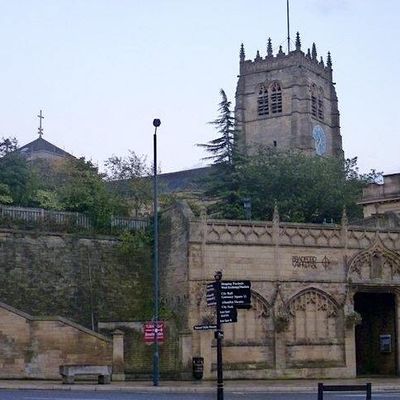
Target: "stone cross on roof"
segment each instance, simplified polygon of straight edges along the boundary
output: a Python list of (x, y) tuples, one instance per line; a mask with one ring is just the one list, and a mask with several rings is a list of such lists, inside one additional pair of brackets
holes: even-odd
[(44, 116), (42, 114), (42, 110), (40, 110), (40, 114), (36, 117), (38, 117), (40, 121), (40, 124), (38, 129), (39, 137), (41, 138), (43, 134), (42, 121), (43, 118), (44, 120)]

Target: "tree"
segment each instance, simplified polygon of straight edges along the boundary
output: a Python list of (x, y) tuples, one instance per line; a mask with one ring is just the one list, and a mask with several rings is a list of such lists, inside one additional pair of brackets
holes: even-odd
[(152, 171), (151, 167), (147, 165), (146, 157), (136, 155), (134, 151), (129, 150), (128, 156), (124, 157), (112, 156), (105, 161), (106, 173), (106, 178), (110, 183), (114, 187), (121, 193), (129, 205), (135, 216), (145, 213), (151, 207), (152, 197), (152, 182), (150, 178)]
[(238, 172), (246, 157), (240, 150), (240, 132), (236, 129), (236, 125), (231, 108), (231, 102), (228, 100), (223, 88), (220, 92), (222, 99), (219, 105), (219, 115), (215, 120), (210, 122), (216, 127), (219, 136), (206, 144), (197, 145), (204, 148), (211, 154), (203, 159), (214, 161), (210, 173), (202, 180), (205, 187), (205, 196), (219, 198), (221, 202), (225, 204), (224, 215), (227, 218), (235, 219), (240, 217), (242, 213), (242, 207), (239, 206), (240, 200), (238, 196), (239, 189)]
[(17, 152), (11, 152), (6, 154), (0, 158), (0, 182), (3, 186), (3, 190), (7, 191), (12, 200), (12, 204), (27, 206), (31, 205), (31, 202), (37, 187), (37, 181), (35, 176), (29, 167), (25, 158)]
[[(298, 222), (311, 222), (320, 223), (326, 220), (339, 221), (344, 207), (346, 207), (349, 218), (357, 218), (362, 217), (362, 208), (357, 203), (361, 197), (363, 187), (379, 175), (374, 171), (367, 175), (359, 175), (357, 168), (357, 159), (345, 160), (340, 159), (309, 156), (298, 152), (279, 152), (273, 149), (261, 149), (256, 155), (246, 158), (236, 170), (233, 178), (236, 183), (236, 190), (229, 199), (225, 197), (217, 198), (212, 210), (216, 217), (231, 218), (233, 209), (236, 213), (236, 218), (244, 218), (243, 199), (248, 197), (251, 201), (253, 219), (268, 220), (272, 219), (274, 204), (278, 204), (281, 219), (285, 221)], [(228, 189), (232, 185), (228, 181)]]
[(96, 228), (105, 227), (109, 225), (111, 215), (116, 214), (120, 215), (124, 213), (124, 208), (122, 203), (116, 194), (111, 192), (107, 187), (102, 175), (99, 174), (97, 168), (90, 162), (82, 158), (79, 159), (67, 159), (65, 162), (58, 165), (58, 180), (63, 183), (57, 188), (58, 198), (65, 210), (85, 213), (90, 216)]
[(13, 201), (11, 194), (11, 192), (7, 184), (0, 183), (0, 204), (11, 204)]
[(208, 122), (215, 126), (219, 135), (218, 137), (205, 144), (198, 144), (199, 147), (205, 148), (210, 155), (204, 158), (207, 160), (213, 160), (214, 164), (225, 164), (232, 165), (234, 161), (234, 157), (236, 133), (234, 117), (232, 116), (231, 103), (227, 98), (225, 91), (221, 88), (220, 93), (222, 99), (219, 105), (219, 116), (214, 121)]
[(0, 158), (4, 157), (4, 156), (13, 152), (17, 150), (18, 146), (18, 143), (16, 138), (14, 137), (10, 137), (6, 138), (2, 137), (0, 140)]
[(16, 152), (18, 145), (16, 138), (12, 137), (4, 138), (3, 136), (0, 140), (0, 203), (5, 204), (11, 204), (28, 205), (34, 190), (34, 181), (33, 176), (27, 165), (25, 158)]
[(106, 160), (104, 164), (106, 168), (106, 177), (110, 180), (125, 180), (139, 178), (151, 175), (151, 168), (147, 164), (147, 160), (145, 156), (138, 156), (133, 150), (128, 150), (128, 156), (124, 157), (119, 157), (114, 155)]

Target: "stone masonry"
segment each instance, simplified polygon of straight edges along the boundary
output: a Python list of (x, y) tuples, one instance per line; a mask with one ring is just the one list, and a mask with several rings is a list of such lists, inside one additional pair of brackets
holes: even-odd
[(0, 302), (0, 378), (15, 379), (60, 379), (59, 366), (65, 364), (89, 364), (112, 365), (112, 340), (65, 319), (58, 317), (53, 318), (45, 317), (34, 317)]
[[(284, 53), (281, 47), (277, 54), (273, 56), (271, 40), (269, 39), (266, 57), (261, 57), (258, 51), (254, 60), (246, 60), (243, 44), (240, 55), (240, 73), (237, 85), (236, 94), (235, 119), (245, 145), (251, 152), (255, 152), (258, 146), (276, 147), (281, 150), (298, 150), (308, 154), (343, 156), (337, 96), (332, 76), (332, 61), (329, 53), (325, 64), (322, 58), (318, 59), (315, 43), (305, 54), (301, 49), (300, 37), (298, 33), (296, 43), (296, 48), (288, 54)], [(319, 142), (322, 138), (323, 143), (321, 148)], [(319, 133), (315, 136), (316, 128)]]
[[(180, 336), (180, 354), (183, 373), (191, 370), (191, 357), (204, 357), (204, 373), (206, 378), (214, 377), (216, 365), (215, 343), (212, 331), (199, 332), (192, 329), (194, 325), (214, 321), (214, 309), (206, 306), (205, 285), (212, 280), (216, 270), (222, 270), (224, 280), (250, 280), (252, 284), (252, 309), (238, 311), (238, 323), (223, 325), (225, 335), (223, 348), (225, 376), (231, 378), (313, 378), (355, 377), (356, 373), (355, 325), (354, 296), (358, 293), (391, 293), (395, 299), (397, 317), (393, 324), (398, 333), (400, 326), (400, 290), (400, 229), (377, 230), (348, 225), (345, 213), (341, 225), (296, 224), (280, 222), (277, 209), (272, 222), (209, 220), (205, 214), (196, 219), (188, 208), (181, 204), (167, 211), (162, 224), (164, 234), (169, 233), (168, 251), (164, 252), (162, 260), (163, 278), (162, 296), (180, 314), (182, 321)], [(396, 364), (399, 365), (400, 349), (397, 341), (392, 343), (397, 352)], [(188, 307), (183, 306), (187, 299)]]

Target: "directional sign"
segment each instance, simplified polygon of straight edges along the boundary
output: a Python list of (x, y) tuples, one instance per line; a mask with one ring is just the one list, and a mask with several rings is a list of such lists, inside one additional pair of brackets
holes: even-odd
[(221, 309), (220, 312), (220, 317), (221, 323), (233, 323), (237, 322), (237, 310), (236, 308), (232, 308), (230, 309)]
[(201, 330), (199, 331), (208, 330), (215, 330), (217, 326), (214, 324), (209, 324), (205, 325), (194, 325), (193, 328), (195, 330)]
[(221, 288), (222, 290), (237, 289), (243, 289), (250, 290), (251, 288), (251, 282), (247, 280), (245, 281), (221, 281)]
[[(251, 281), (221, 281), (221, 306), (228, 305), (234, 306), (238, 308), (251, 308), (251, 290), (250, 292), (251, 285)], [(214, 283), (207, 284), (206, 298), (208, 306), (216, 306), (216, 284)]]

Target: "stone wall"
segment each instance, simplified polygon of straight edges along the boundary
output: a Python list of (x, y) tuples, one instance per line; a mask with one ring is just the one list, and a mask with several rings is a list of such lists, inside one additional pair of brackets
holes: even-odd
[(5, 229), (0, 228), (0, 271), (2, 278), (0, 289), (0, 300), (33, 315), (61, 315), (92, 328), (92, 320), (95, 325), (99, 319), (105, 320), (110, 319), (126, 320), (132, 318), (151, 318), (151, 255), (149, 243), (140, 241), (126, 250), (122, 249), (124, 243), (119, 237), (103, 236), (86, 236), (69, 234)]
[(112, 340), (87, 329), (66, 319), (60, 318), (43, 318), (33, 317), (1, 302), (0, 304), (0, 378), (35, 379), (60, 379), (59, 366), (63, 364), (89, 364), (112, 365)]
[(383, 175), (383, 184), (372, 183), (363, 189), (363, 196), (360, 203), (363, 207), (364, 218), (370, 218), (381, 219), (385, 216), (388, 221), (386, 223), (387, 226), (395, 226), (400, 227), (400, 173)]
[[(0, 271), (2, 278), (0, 289), (0, 300), (32, 315), (61, 315), (91, 328), (93, 319), (95, 331), (98, 327), (98, 321), (127, 321), (137, 319), (144, 321), (151, 320), (153, 311), (152, 269), (151, 264), (151, 243), (148, 237), (143, 239), (134, 237), (88, 236), (38, 231), (16, 230), (0, 228)], [(152, 347), (144, 344), (142, 329), (131, 329), (123, 324), (120, 328), (124, 335), (124, 365), (120, 368), (128, 378), (148, 377), (151, 373), (152, 357)], [(38, 326), (39, 317), (35, 317), (30, 324), (30, 330), (18, 328), (29, 326), (17, 314), (10, 323), (20, 335), (14, 339), (24, 346), (29, 346), (30, 335), (34, 332), (41, 338), (41, 346), (35, 344), (41, 369), (38, 373), (41, 377), (50, 357), (59, 357), (58, 353), (46, 353), (45, 343), (51, 346), (60, 339), (60, 321), (41, 321)], [(180, 367), (180, 343), (177, 336), (174, 311), (161, 304), (162, 318), (167, 318), (168, 329), (167, 340), (161, 347), (161, 377), (175, 377)], [(22, 361), (15, 361), (20, 366), (9, 369), (15, 376), (24, 377), (24, 368), (28, 368), (31, 377), (35, 375), (36, 363), (24, 365)], [(14, 354), (13, 341), (4, 341), (2, 351), (6, 354)], [(80, 354), (79, 348), (71, 346), (71, 354), (66, 358), (73, 363), (75, 355)], [(179, 302), (184, 305), (188, 297), (187, 292), (181, 291)], [(114, 330), (105, 329), (104, 333), (111, 337)], [(174, 251), (167, 250), (164, 254), (173, 257)], [(180, 306), (178, 314), (185, 309)], [(180, 247), (180, 238), (175, 245)], [(50, 333), (55, 329), (55, 338)], [(169, 279), (173, 279), (173, 270)]]
[(160, 225), (160, 293), (162, 302), (167, 308), (173, 312), (179, 333), (176, 337), (178, 341), (176, 357), (178, 361), (176, 371), (183, 377), (190, 377), (192, 352), (191, 333), (191, 327), (188, 315), (190, 300), (190, 270), (187, 262), (189, 226), (188, 221), (193, 215), (190, 209), (183, 203), (178, 203), (176, 207), (163, 214)]
[[(124, 373), (127, 380), (138, 379), (151, 379), (154, 347), (150, 344), (145, 344), (144, 339), (144, 321), (116, 321), (112, 322), (99, 322), (99, 331), (110, 336), (116, 329), (123, 333), (123, 347)], [(174, 321), (168, 320), (165, 325), (165, 341), (159, 345), (160, 372), (162, 379), (177, 379), (180, 365), (179, 350), (179, 342)]]
[[(205, 285), (212, 280), (216, 270), (222, 270), (224, 280), (250, 280), (252, 284), (252, 310), (239, 310), (237, 323), (224, 325), (224, 365), (226, 378), (323, 377), (347, 377), (356, 375), (354, 326), (347, 323), (354, 312), (354, 294), (361, 291), (389, 291), (397, 295), (400, 284), (400, 230), (377, 230), (348, 225), (345, 214), (341, 225), (326, 225), (281, 223), (276, 209), (273, 221), (267, 222), (210, 220), (204, 215), (197, 219), (187, 211), (184, 215), (181, 208), (169, 210), (169, 219), (182, 224), (171, 231), (172, 241), (176, 240), (173, 233), (178, 231), (181, 238), (185, 225), (188, 230), (185, 245), (176, 247), (176, 252), (187, 259), (173, 266), (176, 278), (165, 282), (168, 302), (173, 305), (183, 290), (182, 280), (187, 278), (189, 286), (189, 309), (187, 315), (187, 328), (215, 319), (213, 308), (207, 307)], [(209, 331), (205, 332), (183, 330), (186, 346), (186, 354), (204, 357), (205, 377), (214, 377), (216, 363), (213, 334)], [(174, 259), (164, 260), (163, 268), (170, 269)]]

